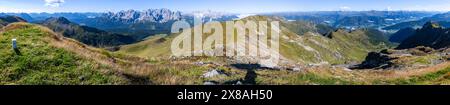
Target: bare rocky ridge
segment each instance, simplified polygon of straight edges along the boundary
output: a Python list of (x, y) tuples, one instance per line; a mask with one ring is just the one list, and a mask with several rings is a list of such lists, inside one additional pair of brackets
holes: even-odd
[(448, 60), (448, 56), (450, 44), (450, 35), (448, 32), (450, 28), (445, 29), (438, 24), (433, 22), (428, 22), (422, 27), (424, 28), (416, 30), (411, 36), (406, 39), (395, 49), (390, 49), (384, 50), (380, 52), (372, 52), (366, 57), (365, 61), (355, 67), (355, 69), (384, 69), (401, 68), (405, 68), (421, 66), (435, 65), (444, 62)]
[(432, 48), (428, 47), (418, 46), (419, 47), (401, 50), (387, 49), (380, 52), (372, 52), (367, 56), (365, 61), (353, 68), (351, 69), (386, 69), (384, 70), (391, 69), (397, 69), (414, 68), (426, 66), (435, 65), (444, 62), (448, 60), (448, 56), (445, 54), (449, 53), (447, 49), (435, 50)]
[(151, 22), (164, 23), (169, 21), (173, 21), (180, 20), (182, 17), (181, 12), (177, 11), (172, 11), (168, 9), (163, 9), (165, 8), (161, 9), (150, 9), (141, 11), (133, 10), (129, 10), (117, 12), (116, 13), (112, 12), (105, 13), (102, 17), (108, 19), (112, 20), (110, 21), (115, 21), (127, 23), (140, 23)]

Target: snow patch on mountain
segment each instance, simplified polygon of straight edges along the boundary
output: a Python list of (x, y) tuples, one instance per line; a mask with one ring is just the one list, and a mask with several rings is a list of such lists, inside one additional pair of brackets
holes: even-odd
[(239, 17), (234, 20), (237, 20), (242, 19), (247, 17), (257, 15), (255, 14), (241, 14), (236, 16)]
[(164, 9), (150, 9), (141, 11), (135, 10), (126, 10), (118, 12), (109, 12), (104, 14), (103, 17), (108, 19), (116, 21), (133, 23), (146, 22), (152, 22), (163, 23), (176, 20), (181, 20), (182, 17), (181, 12), (177, 11), (172, 11), (168, 9), (162, 8)]

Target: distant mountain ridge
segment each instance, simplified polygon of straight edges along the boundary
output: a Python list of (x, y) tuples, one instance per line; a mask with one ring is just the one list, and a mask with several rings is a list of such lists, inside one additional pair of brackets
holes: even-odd
[(24, 20), (29, 21), (35, 20), (27, 13), (0, 13), (1, 18), (2, 17), (13, 16), (19, 17)]
[(310, 21), (314, 23), (325, 23), (336, 28), (345, 28), (350, 29), (355, 28), (380, 28), (398, 23), (407, 21), (418, 20), (424, 17), (431, 16), (438, 13), (434, 12), (414, 11), (377, 11), (373, 10), (371, 11), (323, 11), (301, 12), (290, 12), (270, 13), (263, 14), (270, 16), (280, 16), (284, 17), (289, 20), (301, 20)]
[(397, 48), (398, 49), (415, 48), (413, 47), (422, 46), (429, 47), (437, 49), (450, 47), (450, 28), (445, 28), (439, 25), (438, 23), (434, 22), (426, 22), (422, 29), (417, 30), (415, 34), (403, 41)]
[(5, 26), (6, 26), (11, 23), (18, 22), (27, 22), (26, 20), (21, 18), (22, 17), (14, 16), (2, 16), (4, 17), (0, 17), (0, 30)]
[(66, 37), (73, 38), (77, 40), (86, 44), (98, 47), (109, 47), (132, 43), (136, 41), (136, 40), (129, 36), (107, 32), (103, 30), (100, 30), (96, 28), (85, 26), (81, 26), (75, 23), (74, 23), (63, 17), (59, 17), (55, 18), (49, 18), (44, 21), (39, 24), (41, 24), (48, 27), (54, 31), (56, 32), (60, 32)]
[(162, 8), (164, 9), (149, 9), (141, 11), (133, 10), (126, 10), (118, 12), (109, 12), (102, 15), (101, 17), (105, 19), (109, 19), (112, 21), (117, 21), (127, 23), (140, 23), (151, 22), (164, 23), (166, 22), (180, 20), (182, 17), (181, 12), (177, 11), (173, 11), (168, 9)]
[(450, 12), (446, 12), (448, 13), (437, 14), (433, 16), (429, 17), (425, 17), (425, 18), (415, 21), (411, 21), (399, 23), (394, 25), (383, 28), (385, 30), (399, 30), (405, 28), (411, 27), (412, 28), (419, 28), (429, 21), (433, 21), (440, 24), (442, 26), (448, 28), (450, 27)]

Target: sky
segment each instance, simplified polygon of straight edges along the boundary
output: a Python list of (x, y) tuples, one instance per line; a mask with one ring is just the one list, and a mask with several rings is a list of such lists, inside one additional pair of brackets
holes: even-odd
[(430, 11), (450, 11), (450, 0), (0, 0), (0, 12), (47, 12), (51, 13), (56, 12), (107, 12), (111, 11), (113, 12), (130, 9), (141, 10), (148, 9), (167, 8), (172, 10), (176, 10), (184, 12), (203, 11), (208, 10), (220, 12), (239, 13), (256, 13), (279, 12), (311, 11), (336, 11), (340, 10), (349, 11), (385, 10), (407, 10)]

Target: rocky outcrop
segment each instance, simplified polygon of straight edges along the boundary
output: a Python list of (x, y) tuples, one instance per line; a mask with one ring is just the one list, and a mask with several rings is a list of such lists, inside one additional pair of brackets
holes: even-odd
[(379, 68), (386, 68), (391, 67), (393, 63), (390, 61), (393, 59), (397, 59), (391, 57), (387, 54), (384, 53), (370, 52), (364, 61), (356, 67), (353, 69), (362, 69)]
[(448, 59), (448, 51), (446, 50), (434, 50), (433, 48), (421, 46), (418, 46), (418, 47), (407, 49), (400, 50), (388, 49), (378, 52), (370, 52), (364, 61), (360, 64), (359, 64), (352, 68), (353, 69), (387, 69), (398, 68), (413, 67), (431, 65), (437, 64), (443, 62)]
[(222, 70), (215, 69), (211, 70), (203, 74), (202, 77), (207, 78), (212, 78), (213, 77), (222, 75), (223, 76), (227, 76), (224, 72), (223, 70)]

